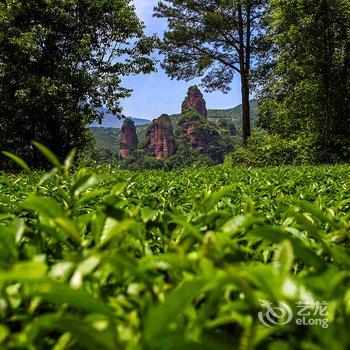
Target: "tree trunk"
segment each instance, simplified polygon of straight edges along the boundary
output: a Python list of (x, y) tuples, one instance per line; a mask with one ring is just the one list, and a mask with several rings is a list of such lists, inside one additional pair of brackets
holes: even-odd
[(249, 98), (250, 92), (248, 75), (246, 74), (242, 74), (241, 79), (242, 104), (242, 113), (243, 135), (243, 141), (244, 145), (246, 145), (250, 136), (251, 136), (250, 114), (250, 107)]
[(242, 107), (242, 118), (243, 140), (243, 144), (246, 145), (251, 134), (250, 115), (250, 106), (249, 102), (250, 92), (249, 82), (250, 70), (251, 44), (251, 6), (250, 1), (247, 1), (244, 7), (246, 15), (246, 22), (244, 21), (243, 10), (242, 4), (238, 6), (238, 21), (239, 43), (239, 53), (238, 51), (240, 67), (241, 83)]
[(325, 103), (325, 117), (323, 129), (323, 141), (325, 142), (329, 141), (329, 137), (332, 135), (333, 129), (334, 118), (332, 105), (333, 101), (332, 76), (332, 71), (333, 39), (331, 33), (329, 17), (330, 8), (328, 0), (325, 0), (321, 9), (324, 13), (324, 17), (323, 24), (324, 22), (323, 35), (323, 48), (324, 52), (323, 61), (323, 65), (322, 70), (324, 87)]

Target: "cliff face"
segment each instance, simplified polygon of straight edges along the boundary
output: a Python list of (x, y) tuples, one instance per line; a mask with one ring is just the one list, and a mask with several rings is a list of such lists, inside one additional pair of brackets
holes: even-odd
[(148, 154), (157, 158), (158, 159), (169, 157), (175, 153), (175, 145), (173, 128), (171, 122), (170, 117), (164, 114), (157, 119), (153, 121), (147, 132), (146, 137), (146, 146)]
[(202, 116), (207, 117), (208, 113), (206, 106), (206, 103), (201, 92), (197, 86), (193, 86), (188, 89), (187, 95), (183, 103), (182, 104), (182, 113), (184, 113), (190, 110), (194, 109), (199, 112)]
[(210, 146), (210, 139), (208, 139), (207, 135), (201, 130), (200, 125), (197, 124), (192, 122), (185, 125), (184, 128), (185, 134), (187, 137), (192, 148), (198, 148), (200, 147), (206, 149)]
[(180, 133), (186, 136), (190, 147), (195, 148), (201, 148), (205, 154), (212, 158), (216, 163), (222, 162), (223, 158), (222, 152), (221, 152), (219, 147), (220, 141), (220, 135), (213, 124), (196, 111), (192, 110), (182, 115), (181, 119), (179, 121)]
[(119, 148), (119, 156), (122, 160), (123, 159), (127, 158), (134, 150), (136, 150), (138, 143), (138, 139), (136, 131), (136, 128), (133, 121), (129, 118), (126, 118), (123, 123)]

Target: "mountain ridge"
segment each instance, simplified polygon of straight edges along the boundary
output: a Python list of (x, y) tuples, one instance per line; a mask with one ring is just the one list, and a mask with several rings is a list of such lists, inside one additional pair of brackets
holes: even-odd
[[(241, 123), (242, 106), (241, 104), (232, 108), (224, 109), (208, 109), (208, 118), (216, 120), (223, 118), (230, 118), (235, 125), (239, 128), (242, 126)], [(90, 125), (90, 128), (112, 128), (121, 129), (123, 122), (124, 118), (120, 119), (112, 114), (105, 108), (101, 110), (105, 112), (105, 116), (101, 124), (95, 122)], [(254, 99), (250, 100), (251, 114), (251, 119), (253, 124), (258, 114), (258, 101)], [(137, 126), (147, 125), (151, 124), (152, 120), (143, 118), (129, 118), (134, 121), (136, 127)], [(171, 118), (178, 118), (180, 115), (180, 113), (170, 115)]]
[[(100, 124), (98, 121), (93, 122), (90, 126), (90, 128), (114, 128), (121, 129), (122, 127), (123, 122), (125, 118), (121, 114), (119, 118), (118, 116), (112, 114), (107, 108), (101, 108), (98, 110), (104, 114), (104, 118)], [(135, 126), (143, 125), (147, 125), (151, 123), (151, 120), (143, 118), (129, 118), (134, 121)]]

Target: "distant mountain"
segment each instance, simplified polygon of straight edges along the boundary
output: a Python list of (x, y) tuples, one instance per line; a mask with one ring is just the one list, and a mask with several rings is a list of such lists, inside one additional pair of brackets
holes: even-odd
[[(238, 129), (242, 128), (242, 104), (230, 109), (208, 109), (208, 119), (217, 122), (221, 119), (230, 119), (235, 125)], [(257, 119), (259, 111), (258, 108), (258, 101), (254, 99), (250, 100), (251, 120), (252, 124), (254, 125)], [(172, 120), (174, 125), (180, 116), (180, 114), (171, 115)]]
[[(106, 109), (104, 108), (100, 110), (104, 113), (104, 118), (102, 122), (102, 124), (100, 124), (96, 121), (90, 125), (90, 127), (97, 128), (116, 128), (121, 129), (123, 122), (123, 118), (118, 118), (118, 116), (115, 116)], [(134, 122), (136, 126), (142, 125), (146, 125), (151, 123), (151, 121), (146, 119), (138, 118), (131, 118)]]
[[(241, 115), (242, 117), (242, 104), (230, 109), (208, 109), (208, 118), (216, 120), (223, 118), (228, 118), (233, 121), (237, 128), (241, 128), (242, 126)], [(114, 128), (121, 129), (123, 122), (123, 118), (119, 119), (118, 117), (111, 114), (106, 108), (100, 110), (104, 111), (105, 116), (101, 125), (97, 121), (90, 125), (90, 127), (95, 128)], [(258, 115), (258, 101), (254, 99), (250, 101), (251, 113), (251, 120), (253, 125), (256, 120)], [(140, 118), (131, 118), (134, 122), (136, 126), (141, 126), (150, 124), (151, 120)], [(181, 115), (179, 114), (175, 114), (170, 116), (175, 119)], [(175, 122), (175, 120), (172, 121)]]
[[(231, 119), (237, 128), (241, 128), (242, 126), (242, 105), (239, 105), (235, 107), (230, 109), (209, 109), (208, 112), (208, 118), (211, 119), (216, 119), (227, 118)], [(254, 99), (250, 100), (250, 104), (251, 120), (252, 124), (254, 125), (257, 119), (259, 112), (258, 105), (258, 101)]]
[(115, 152), (117, 151), (119, 140), (119, 136), (121, 132), (121, 129), (119, 128), (114, 127), (110, 128), (104, 127), (90, 127), (90, 129), (96, 141), (97, 150), (98, 149), (108, 149)]

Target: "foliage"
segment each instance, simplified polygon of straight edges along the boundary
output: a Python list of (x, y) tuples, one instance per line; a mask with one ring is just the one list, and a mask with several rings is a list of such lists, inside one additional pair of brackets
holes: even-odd
[(108, 148), (102, 147), (98, 147), (92, 155), (92, 156), (87, 158), (80, 163), (82, 163), (86, 162), (87, 163), (91, 161), (91, 159), (99, 164), (103, 163), (107, 163), (116, 165), (116, 164), (119, 160), (118, 155), (114, 152), (115, 151)]
[(115, 128), (93, 127), (91, 127), (90, 130), (91, 131), (96, 142), (95, 149), (97, 153), (100, 149), (107, 149), (111, 152), (112, 152), (116, 155), (118, 154), (119, 138), (120, 140), (121, 129)]
[(201, 148), (193, 148), (189, 145), (188, 141), (185, 137), (177, 138), (177, 150), (175, 154), (165, 160), (164, 165), (164, 170), (168, 170), (179, 169), (189, 167), (196, 168), (204, 166), (214, 166), (215, 164), (214, 160), (210, 156), (206, 154), (207, 152)]
[(166, 55), (162, 66), (170, 77), (188, 81), (197, 77), (202, 77), (202, 83), (208, 91), (220, 90), (226, 93), (230, 90), (235, 73), (239, 74), (241, 82), (242, 102), (243, 107), (242, 113), (243, 138), (246, 142), (250, 135), (250, 109), (249, 105), (251, 72), (255, 56), (260, 50), (258, 40), (263, 30), (261, 24), (267, 1), (263, 0), (226, 1), (209, 0), (205, 1), (201, 0), (164, 0), (159, 2), (155, 9), (155, 16), (167, 19), (168, 27), (160, 46), (161, 51)]
[[(221, 119), (228, 119), (234, 124), (236, 128), (242, 129), (242, 104), (235, 107), (228, 109), (208, 109), (208, 118), (217, 122), (220, 123)], [(257, 121), (259, 114), (259, 102), (253, 98), (250, 102), (250, 109), (252, 126), (254, 127)]]
[[(171, 118), (167, 115), (163, 115), (148, 126), (136, 126), (136, 128), (139, 139), (138, 149), (133, 152), (130, 156), (120, 162), (117, 161), (118, 155), (118, 147), (120, 143), (120, 130), (105, 128), (91, 128), (97, 141), (97, 146), (92, 159), (98, 163), (110, 163), (115, 165), (119, 163), (123, 168), (135, 170), (158, 169), (169, 170), (187, 167), (194, 167), (214, 165), (221, 162), (224, 156), (233, 150), (233, 135), (235, 128), (230, 122), (220, 118), (215, 123), (205, 118), (195, 111), (190, 110), (181, 115)], [(160, 160), (149, 155), (152, 151), (146, 137), (148, 132), (144, 132), (145, 128), (149, 129), (157, 126), (158, 123), (163, 130), (165, 127), (167, 136), (170, 140), (175, 141), (176, 149), (175, 153), (166, 159)], [(194, 124), (194, 131), (201, 142), (207, 143), (208, 147), (195, 147), (190, 143), (189, 139), (185, 134), (184, 127), (188, 124)], [(171, 132), (173, 127), (175, 132)], [(87, 159), (87, 164), (91, 161)]]
[[(121, 86), (121, 76), (153, 71), (153, 62), (148, 56), (153, 46), (154, 38), (146, 38), (143, 33), (143, 26), (136, 15), (135, 10), (130, 0), (56, 0), (7, 0), (0, 3), (0, 148), (24, 156), (28, 163), (38, 166), (43, 165), (43, 159), (33, 152), (30, 142), (34, 139), (47, 144), (61, 159), (73, 146), (81, 150), (89, 145), (90, 134), (85, 128), (94, 121), (102, 117), (100, 110), (105, 106), (115, 114), (120, 112), (119, 100), (130, 95), (131, 91)], [(5, 158), (1, 158), (0, 168), (6, 167)]]
[(290, 165), (317, 164), (318, 160), (314, 155), (321, 153), (316, 139), (309, 138), (302, 134), (297, 138), (290, 140), (291, 139), (284, 138), (277, 134), (269, 134), (265, 131), (257, 130), (251, 137), (247, 145), (243, 148), (236, 145), (235, 151), (233, 153), (233, 163), (250, 166), (267, 166)]
[(321, 152), (313, 156), (320, 161), (330, 162), (337, 158), (344, 160), (349, 159), (350, 98), (350, 1), (338, 0), (301, 0), (285, 1), (275, 0), (271, 2), (270, 38), (275, 59), (275, 67), (265, 79), (260, 110), (262, 114), (261, 125), (271, 132), (280, 134), (282, 137), (297, 140), (301, 132), (308, 138), (316, 139)]
[[(325, 349), (349, 349), (348, 325), (350, 321), (349, 268), (349, 166), (285, 168), (234, 170), (227, 165), (210, 168), (190, 169), (168, 173), (156, 171), (133, 173), (108, 166), (71, 170), (72, 154), (63, 165), (45, 148), (40, 149), (56, 164), (54, 169), (46, 174), (27, 171), (17, 175), (0, 174), (0, 341), (6, 349), (216, 349)], [(287, 303), (295, 313), (295, 302), (301, 300), (328, 301), (328, 328), (313, 326), (301, 327), (292, 322), (267, 328), (260, 323), (257, 316), (261, 308), (260, 299)]]
[(197, 110), (193, 109), (191, 110), (187, 110), (183, 113), (180, 116), (178, 120), (178, 124), (180, 127), (185, 124), (190, 123), (199, 123), (203, 125), (210, 125), (210, 123), (207, 118), (206, 118), (200, 114)]

